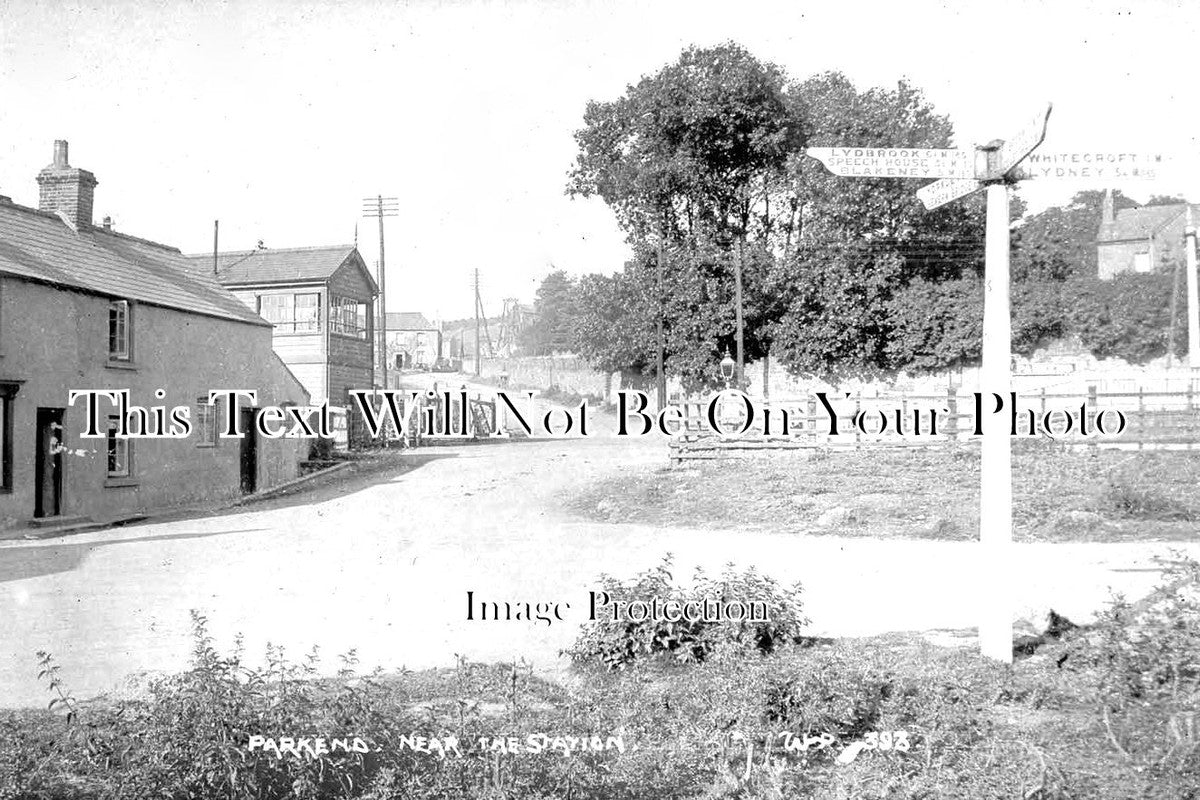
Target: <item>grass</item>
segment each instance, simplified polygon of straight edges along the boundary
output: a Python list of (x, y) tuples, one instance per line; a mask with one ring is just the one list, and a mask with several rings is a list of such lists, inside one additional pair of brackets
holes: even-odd
[[(452, 669), (359, 676), (353, 652), (343, 655), (336, 679), (319, 677), (317, 650), (297, 664), (268, 646), (265, 667), (249, 666), (237, 641), (231, 654), (217, 652), (203, 616), (193, 612), (193, 668), (152, 682), (142, 696), (78, 703), (51, 655), (39, 653), (40, 675), (52, 698), (47, 710), (0, 713), (0, 800), (106, 800), (118, 798), (369, 800), (700, 800), (967, 798), (974, 800), (1196, 800), (1200, 795), (1200, 594), (1200, 563), (1184, 558), (1170, 563), (1163, 583), (1144, 603), (1117, 601), (1089, 628), (1064, 628), (1012, 666), (985, 660), (971, 649), (935, 647), (917, 636), (900, 634), (783, 646), (767, 654), (721, 647), (687, 663), (648, 651), (612, 670), (598, 659), (580, 661), (566, 682), (549, 681), (522, 664), (475, 664), (461, 657)], [(280, 756), (251, 743), (281, 737), (360, 737), (364, 749)], [(530, 750), (530, 741), (568, 740), (605, 743), (566, 752)], [(455, 753), (424, 751), (422, 741), (452, 738)]]
[[(586, 486), (568, 502), (570, 510), (582, 516), (608, 522), (724, 529), (746, 529), (804, 534), (967, 541), (977, 537), (980, 472), (977, 450), (874, 450), (819, 453), (774, 452), (745, 458), (687, 462), (683, 467), (644, 468)], [(1200, 538), (1200, 455), (1182, 451), (1135, 452), (1108, 450), (1085, 452), (1038, 446), (1017, 448), (1013, 457), (1014, 535), (1018, 540), (1057, 542), (1194, 541)]]
[[(455, 668), (372, 678), (358, 689), (344, 679), (281, 688), (220, 676), (217, 662), (160, 691), (151, 702), (84, 703), (74, 723), (45, 710), (0, 714), (0, 778), (8, 777), (15, 793), (0, 785), (0, 798), (95, 798), (149, 796), (206, 798), (365, 797), (543, 800), (563, 797), (632, 800), (703, 798), (940, 798), (1182, 798), (1197, 777), (1195, 760), (1159, 763), (1168, 736), (1155, 719), (1142, 730), (1146, 752), (1116, 749), (1095, 704), (1095, 680), (1055, 664), (1074, 645), (1060, 642), (1009, 669), (983, 660), (970, 651), (937, 648), (910, 637), (893, 635), (841, 642), (764, 657), (688, 665), (646, 664), (619, 673), (581, 671), (567, 687), (537, 678), (518, 665), (461, 663)], [(358, 760), (332, 756), (313, 762), (247, 752), (250, 734), (289, 734), (363, 735), (373, 751)], [(482, 752), (473, 744), (480, 737), (595, 734), (620, 734), (626, 750), (572, 755)], [(462, 759), (414, 753), (399, 737), (458, 735), (464, 750)], [(865, 750), (850, 764), (835, 759), (850, 744), (883, 732), (904, 732), (906, 750)], [(787, 751), (785, 734), (830, 735), (832, 747), (808, 752)], [(237, 781), (212, 767), (216, 759)], [(225, 704), (217, 714), (207, 711), (214, 701)]]

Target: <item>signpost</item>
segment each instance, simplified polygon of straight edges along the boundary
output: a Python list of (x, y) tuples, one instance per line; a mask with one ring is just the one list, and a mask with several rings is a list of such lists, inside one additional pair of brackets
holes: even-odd
[[(942, 177), (916, 193), (929, 210), (987, 187), (983, 348), (980, 391), (988, 398), (993, 394), (1009, 402), (1011, 347), (1011, 319), (1009, 291), (1009, 182), (1017, 177), (1010, 173), (1043, 142), (1052, 105), (1048, 105), (1010, 138), (977, 149), (969, 158), (960, 150), (922, 151), (899, 148), (811, 148), (807, 151), (837, 174), (864, 177)], [(981, 480), (979, 569), (984, 600), (979, 629), (980, 650), (985, 656), (1011, 664), (1013, 604), (1005, 586), (1011, 569), (1012, 511), (1011, 440), (1002, 414), (989, 414), (984, 421), (981, 458)], [(924, 174), (890, 174), (888, 170), (925, 170)], [(923, 152), (946, 154), (941, 156), (919, 156)], [(918, 164), (900, 165), (902, 158)], [(973, 167), (965, 173), (966, 163)]]
[(960, 198), (969, 195), (984, 186), (980, 181), (972, 179), (963, 179), (947, 178), (935, 182), (917, 190), (916, 195), (929, 211)]
[(1049, 116), (1053, 105), (1047, 102), (1045, 109), (1026, 123), (1012, 138), (1002, 141), (993, 156), (989, 156), (988, 171), (991, 178), (998, 179), (1018, 164), (1044, 141)]
[(918, 178), (948, 178), (973, 179), (977, 172), (977, 151), (957, 149), (845, 147), (808, 147), (805, 153), (823, 163), (834, 175), (857, 177)]
[(1056, 178), (1092, 180), (1152, 180), (1160, 178), (1169, 161), (1164, 155), (1155, 153), (1088, 152), (1033, 153), (1020, 165), (1019, 178)]

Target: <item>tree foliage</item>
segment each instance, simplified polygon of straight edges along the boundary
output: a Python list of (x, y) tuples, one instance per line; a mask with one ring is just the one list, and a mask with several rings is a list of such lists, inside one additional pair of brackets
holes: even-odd
[(541, 354), (574, 349), (577, 341), (576, 326), (579, 315), (576, 305), (576, 288), (574, 280), (562, 270), (555, 270), (546, 276), (539, 287), (535, 301), (536, 319), (522, 334), (521, 344), (528, 351)]
[[(589, 103), (576, 138), (579, 152), (566, 189), (570, 195), (602, 198), (614, 212), (634, 251), (631, 260), (615, 275), (584, 277), (575, 288), (575, 347), (598, 368), (650, 376), (656, 370), (657, 324), (662, 320), (666, 370), (692, 388), (715, 384), (721, 354), (736, 352), (735, 276), (741, 272), (744, 358), (776, 355), (792, 371), (830, 376), (899, 370), (936, 370), (977, 361), (981, 350), (984, 201), (979, 194), (928, 212), (917, 200), (912, 179), (835, 177), (803, 151), (809, 146), (944, 148), (954, 146), (953, 125), (909, 82), (861, 90), (842, 74), (830, 71), (797, 81), (732, 42), (715, 47), (685, 49), (677, 61), (629, 86), (619, 99)], [(1013, 231), (1014, 350), (1025, 354), (1052, 337), (1076, 333), (1105, 353), (1145, 354), (1157, 352), (1156, 316), (1133, 320), (1134, 300), (1122, 302), (1094, 284), (1096, 234), (1100, 224), (1103, 192), (1079, 192), (1069, 205), (1024, 218)], [(1069, 315), (1068, 282), (1089, 300)], [(1138, 308), (1146, 312), (1162, 299), (1148, 286)], [(1137, 205), (1116, 191), (1116, 209)], [(1014, 198), (1014, 219), (1023, 216), (1023, 203)]]

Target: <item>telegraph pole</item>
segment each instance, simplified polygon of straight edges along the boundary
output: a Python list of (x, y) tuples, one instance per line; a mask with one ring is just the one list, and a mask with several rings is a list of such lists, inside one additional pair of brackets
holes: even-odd
[(474, 271), (475, 318), (475, 347), (476, 353), (474, 373), (477, 377), (481, 375), (481, 363), (482, 359), (481, 340), (481, 332), (480, 311), (481, 301), (479, 279), (479, 271), (477, 267)]
[(394, 197), (385, 198), (381, 194), (373, 198), (364, 198), (363, 203), (363, 217), (378, 217), (379, 235), (379, 258), (377, 270), (379, 293), (379, 330), (378, 334), (380, 354), (380, 369), (383, 388), (388, 389), (387, 338), (386, 293), (386, 273), (384, 223), (384, 218), (398, 216), (398, 199)]
[(1200, 369), (1200, 320), (1197, 316), (1200, 310), (1197, 269), (1196, 230), (1191, 204), (1187, 207), (1184, 237), (1186, 274), (1188, 326), (1188, 345), (1189, 365), (1192, 370)]
[(738, 252), (735, 262), (735, 294), (736, 316), (736, 388), (745, 390), (743, 340), (744, 335), (743, 318), (743, 270), (744, 242), (739, 242)]
[(657, 406), (660, 411), (666, 407), (666, 384), (664, 368), (664, 324), (663, 269), (664, 247), (660, 237), (656, 257), (656, 279), (658, 312), (657, 317), (657, 353), (656, 376)]

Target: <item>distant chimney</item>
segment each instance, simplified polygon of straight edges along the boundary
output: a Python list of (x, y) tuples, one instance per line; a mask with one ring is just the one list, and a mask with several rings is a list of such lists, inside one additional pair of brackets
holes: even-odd
[(1101, 212), (1101, 218), (1097, 236), (1097, 241), (1112, 241), (1116, 236), (1116, 228), (1115, 221), (1114, 200), (1112, 190), (1110, 189), (1104, 191), (1102, 199)]
[(53, 163), (42, 170), (36, 178), (40, 188), (39, 210), (63, 213), (77, 228), (92, 226), (94, 189), (98, 182), (90, 171), (70, 167), (68, 157), (68, 143), (64, 140), (55, 140)]
[(112, 231), (112, 220), (111, 216), (105, 216), (102, 221), (102, 226), (104, 230), (108, 231)]

